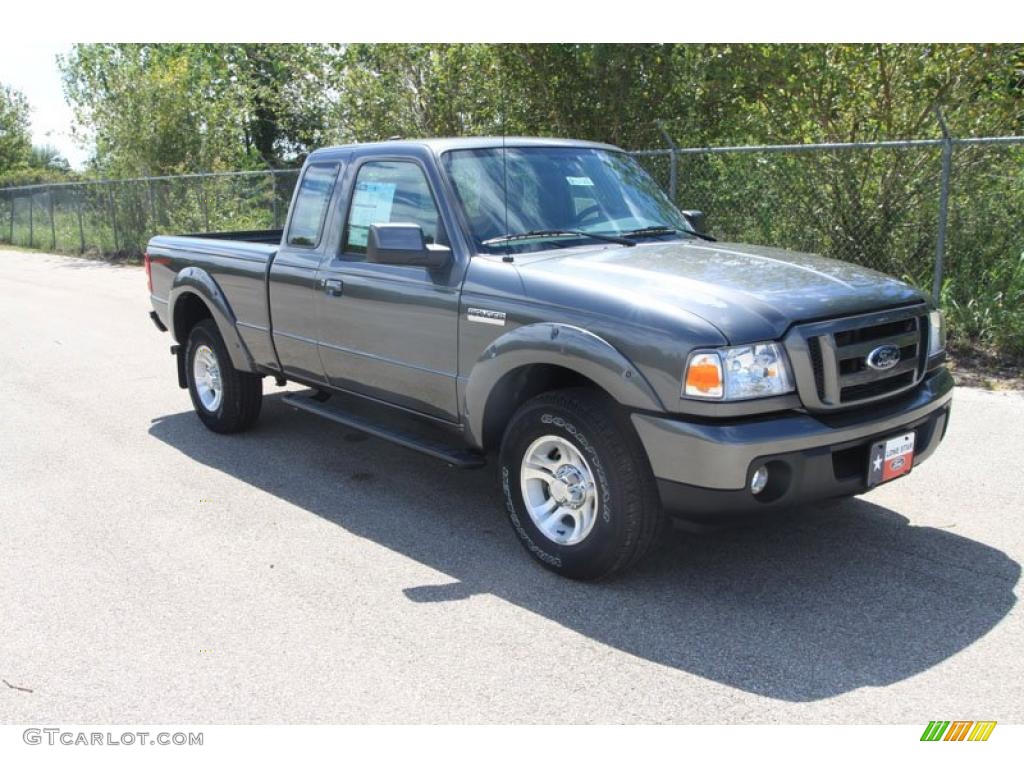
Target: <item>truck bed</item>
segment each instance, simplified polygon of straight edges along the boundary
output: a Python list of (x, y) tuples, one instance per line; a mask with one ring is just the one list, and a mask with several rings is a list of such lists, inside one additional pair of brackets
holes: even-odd
[(178, 273), (183, 269), (196, 267), (215, 282), (214, 292), (222, 294), (227, 317), (243, 340), (254, 363), (274, 367), (276, 362), (269, 336), (270, 321), (267, 303), (267, 271), (279, 247), (282, 230), (259, 230), (158, 236), (150, 240), (147, 251), (151, 259), (153, 294), (157, 299), (156, 310), (162, 322), (171, 323), (169, 308), (165, 303)]

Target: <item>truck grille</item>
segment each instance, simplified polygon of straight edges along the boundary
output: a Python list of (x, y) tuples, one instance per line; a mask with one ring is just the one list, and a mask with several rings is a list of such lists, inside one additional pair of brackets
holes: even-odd
[[(920, 305), (881, 313), (797, 326), (785, 339), (801, 399), (811, 410), (828, 410), (849, 407), (895, 395), (916, 385), (925, 371), (929, 327), (925, 306)], [(881, 347), (892, 347), (899, 350), (898, 361), (891, 367), (883, 370), (868, 364), (868, 358)]]

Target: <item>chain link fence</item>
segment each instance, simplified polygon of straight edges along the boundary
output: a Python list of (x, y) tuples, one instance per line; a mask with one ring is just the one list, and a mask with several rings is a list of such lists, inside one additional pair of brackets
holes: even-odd
[[(671, 195), (680, 208), (704, 210), (709, 230), (722, 241), (751, 242), (822, 254), (870, 267), (910, 281), (940, 297), (957, 337), (1024, 357), (1024, 137), (946, 139), (838, 144), (649, 149), (632, 152)], [(57, 251), (137, 259), (153, 234), (280, 228), (283, 223), (298, 174), (295, 169), (177, 176), (0, 189), (0, 243)]]
[[(919, 283), (930, 277), (934, 257), (939, 205), (941, 150), (934, 147), (869, 149), (854, 152), (828, 147), (810, 152), (778, 151), (759, 147), (754, 150), (681, 150), (676, 157), (677, 189), (673, 196), (681, 208), (704, 210), (709, 230), (720, 240), (759, 243), (822, 254), (857, 263), (899, 276), (910, 275)], [(672, 157), (646, 154), (642, 160), (668, 188)]]
[(1024, 358), (1024, 137), (947, 139), (841, 144), (758, 146), (643, 150), (634, 153), (683, 209), (703, 210), (709, 231), (722, 241), (751, 242), (816, 253), (860, 264), (902, 278), (933, 294), (943, 305), (957, 341), (1016, 358)]
[(140, 257), (149, 238), (156, 234), (241, 230), (272, 229), (282, 227), (298, 175), (297, 169), (268, 171), (198, 174), (62, 184), (35, 185), (0, 190), (0, 243), (52, 251), (133, 259)]

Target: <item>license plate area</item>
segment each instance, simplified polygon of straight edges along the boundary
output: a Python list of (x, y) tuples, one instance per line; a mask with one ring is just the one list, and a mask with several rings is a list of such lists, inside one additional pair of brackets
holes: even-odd
[(869, 487), (884, 483), (907, 474), (911, 471), (913, 465), (915, 438), (915, 432), (911, 432), (895, 435), (873, 443), (869, 452), (867, 483)]

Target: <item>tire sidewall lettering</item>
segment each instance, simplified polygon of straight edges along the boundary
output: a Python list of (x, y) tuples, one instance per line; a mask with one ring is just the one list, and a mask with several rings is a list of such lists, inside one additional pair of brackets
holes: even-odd
[(506, 508), (511, 522), (517, 533), (525, 543), (529, 551), (537, 558), (559, 569), (563, 566), (561, 558), (546, 551), (536, 544), (523, 525), (518, 512), (516, 508), (510, 481), (511, 472), (507, 466), (502, 466), (502, 485), (506, 503)]

